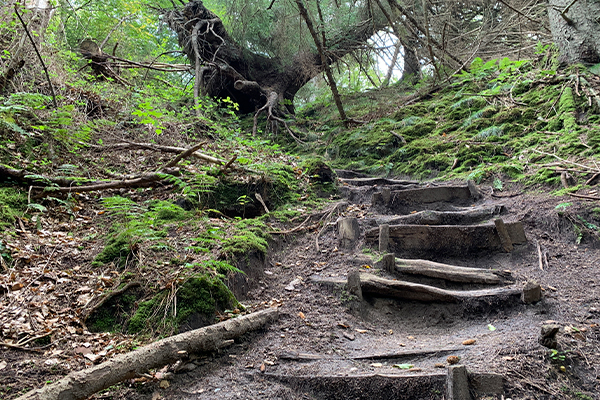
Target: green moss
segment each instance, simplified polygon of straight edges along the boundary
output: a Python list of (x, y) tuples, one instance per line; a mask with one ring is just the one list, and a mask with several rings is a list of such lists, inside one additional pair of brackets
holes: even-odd
[(15, 221), (15, 217), (22, 216), (27, 208), (27, 198), (25, 193), (17, 188), (7, 187), (0, 187), (0, 227), (12, 226)]
[[(242, 307), (231, 292), (219, 277), (207, 273), (197, 275), (188, 279), (177, 290), (177, 301), (176, 316), (169, 312), (172, 305), (168, 303), (170, 292), (162, 291), (156, 294), (152, 299), (142, 302), (129, 321), (128, 326), (129, 333), (136, 333), (160, 330), (177, 331), (181, 325), (193, 314), (200, 314), (208, 324), (214, 322), (216, 311), (223, 311), (229, 308)], [(164, 311), (167, 306), (169, 310)]]
[(141, 221), (137, 221), (125, 225), (119, 224), (115, 225), (109, 234), (109, 237), (103, 250), (97, 255), (92, 263), (92, 266), (98, 267), (110, 262), (116, 261), (117, 267), (123, 267), (130, 260), (133, 253), (141, 241), (146, 240), (157, 240), (167, 236), (166, 231), (159, 231), (152, 229), (147, 222)]
[(169, 221), (180, 221), (188, 219), (190, 217), (190, 213), (185, 211), (183, 208), (168, 201), (154, 201), (150, 203), (149, 208), (152, 212), (152, 213), (146, 217), (154, 217), (154, 219), (159, 220), (156, 222)]
[(193, 313), (198, 313), (210, 317), (214, 316), (216, 310), (223, 311), (226, 309), (237, 307), (242, 308), (231, 291), (219, 278), (205, 274), (197, 276), (186, 281), (179, 289), (177, 293), (178, 307), (177, 320), (180, 324)]
[(258, 251), (264, 254), (267, 252), (268, 246), (266, 239), (251, 231), (246, 230), (242, 232), (224, 240), (222, 244), (224, 253), (235, 257), (243, 254), (247, 254), (253, 251)]

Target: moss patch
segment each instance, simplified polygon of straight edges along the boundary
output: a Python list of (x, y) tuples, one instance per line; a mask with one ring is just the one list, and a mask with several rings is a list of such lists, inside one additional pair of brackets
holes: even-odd
[(215, 323), (215, 315), (217, 311), (221, 312), (229, 308), (242, 307), (237, 301), (232, 293), (219, 277), (208, 273), (197, 275), (189, 279), (178, 288), (177, 295), (177, 315), (168, 312), (173, 309), (173, 304), (169, 302), (170, 292), (162, 291), (149, 300), (141, 303), (128, 324), (128, 332), (133, 333), (145, 332), (151, 327), (161, 327), (165, 330), (175, 332), (188, 319), (195, 314), (200, 315), (207, 324)]
[(0, 227), (6, 227), (14, 225), (15, 217), (22, 216), (27, 207), (27, 199), (25, 193), (15, 188), (9, 187), (0, 187)]

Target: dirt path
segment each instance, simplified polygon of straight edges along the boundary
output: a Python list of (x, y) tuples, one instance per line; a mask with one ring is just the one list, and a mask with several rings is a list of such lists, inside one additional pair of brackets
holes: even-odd
[[(320, 235), (318, 252), (315, 243), (315, 233), (280, 238), (261, 271), (256, 284), (246, 295), (245, 304), (257, 309), (279, 304), (281, 319), (264, 331), (249, 336), (218, 354), (193, 359), (183, 364), (166, 390), (152, 384), (120, 392), (121, 398), (206, 399), (385, 399), (389, 398), (444, 399), (446, 370), (454, 355), (472, 372), (493, 372), (505, 376), (505, 398), (534, 399), (567, 398), (596, 399), (600, 375), (600, 349), (598, 340), (600, 312), (598, 271), (600, 267), (597, 239), (584, 237), (582, 244), (577, 245), (570, 218), (580, 217), (593, 222), (588, 203), (573, 200), (561, 217), (555, 207), (565, 200), (541, 195), (520, 195), (502, 198), (492, 197), (484, 187), (483, 198), (476, 201), (471, 197), (431, 202), (391, 201), (389, 205), (370, 206), (371, 196), (390, 186), (393, 194), (399, 187), (393, 183), (358, 186), (347, 180), (343, 192), (349, 202), (341, 212), (332, 215), (331, 224)], [(526, 244), (515, 244), (510, 254), (498, 248), (478, 249), (467, 247), (456, 250), (444, 245), (447, 236), (438, 236), (434, 250), (404, 250), (391, 243), (397, 257), (418, 258), (455, 265), (496, 270), (511, 278), (504, 281), (503, 286), (521, 289), (527, 280), (539, 281), (543, 289), (544, 299), (534, 304), (498, 298), (456, 303), (420, 302), (365, 295), (362, 301), (351, 295), (343, 285), (314, 283), (315, 277), (325, 280), (345, 280), (349, 271), (355, 269), (393, 279), (402, 279), (454, 290), (480, 289), (482, 285), (456, 283), (428, 278), (391, 275), (375, 267), (379, 256), (376, 243), (365, 241), (364, 233), (383, 222), (422, 210), (456, 211), (490, 206), (505, 207), (504, 221), (522, 221), (527, 240)], [(335, 224), (337, 218), (357, 218), (362, 236), (351, 248), (342, 248)], [(560, 324), (559, 351), (553, 352), (538, 343), (541, 326), (549, 323)], [(549, 263), (539, 266), (538, 242)], [(498, 395), (480, 398), (502, 398)]]

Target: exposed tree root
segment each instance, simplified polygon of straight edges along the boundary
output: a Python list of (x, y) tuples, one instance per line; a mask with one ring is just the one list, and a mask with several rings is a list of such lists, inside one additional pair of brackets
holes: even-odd
[(283, 124), (287, 131), (290, 136), (299, 144), (306, 144), (297, 137), (296, 137), (287, 124), (283, 119), (279, 117), (274, 114), (274, 108), (276, 108), (278, 103), (278, 95), (275, 91), (271, 91), (268, 96), (267, 101), (254, 115), (253, 135), (257, 135), (258, 121), (258, 117), (261, 113), (266, 112), (267, 116), (267, 121), (275, 121)]

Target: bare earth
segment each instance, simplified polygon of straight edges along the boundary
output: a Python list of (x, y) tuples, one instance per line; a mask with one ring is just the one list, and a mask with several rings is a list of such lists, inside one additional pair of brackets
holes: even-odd
[[(245, 267), (251, 288), (240, 300), (252, 310), (278, 306), (280, 319), (262, 331), (247, 335), (217, 354), (191, 355), (186, 361), (165, 369), (174, 372), (126, 383), (94, 397), (106, 399), (317, 399), (444, 399), (445, 393), (442, 377), (453, 355), (472, 372), (493, 372), (504, 376), (505, 394), (479, 397), (486, 399), (600, 399), (600, 335), (599, 240), (593, 228), (584, 231), (579, 245), (572, 222), (582, 219), (593, 225), (599, 223), (600, 217), (591, 213), (597, 202), (572, 198), (560, 198), (538, 193), (520, 193), (518, 188), (492, 195), (491, 188), (482, 185), (484, 199), (459, 206), (504, 205), (508, 210), (506, 220), (523, 221), (527, 244), (515, 246), (512, 252), (493, 251), (459, 254), (396, 251), (396, 257), (425, 259), (460, 266), (492, 269), (513, 277), (503, 285), (520, 288), (531, 279), (541, 284), (544, 299), (532, 305), (513, 300), (454, 303), (429, 303), (364, 296), (362, 301), (351, 295), (343, 285), (315, 283), (330, 278), (345, 279), (351, 268), (393, 279), (409, 278), (390, 275), (378, 269), (380, 255), (374, 243), (364, 243), (364, 235), (350, 250), (341, 247), (335, 223), (338, 218), (357, 217), (363, 233), (377, 224), (376, 219), (395, 213), (382, 207), (370, 207), (370, 195), (380, 187), (346, 187), (344, 192), (350, 199), (349, 204), (327, 215), (326, 229), (275, 236), (266, 260), (251, 255)], [(42, 353), (6, 348), (0, 350), (2, 356), (0, 388), (12, 387), (5, 398), (15, 398), (19, 391), (57, 379), (70, 371), (59, 364), (44, 363), (48, 359), (74, 357), (74, 347), (66, 340)], [(552, 352), (538, 342), (542, 324), (559, 324), (558, 351)], [(445, 282), (442, 287), (455, 290), (478, 289), (476, 285)], [(427, 208), (445, 209), (446, 205), (414, 206), (415, 211)], [(410, 278), (416, 282), (435, 284), (431, 278)], [(572, 203), (557, 210), (557, 204)]]

